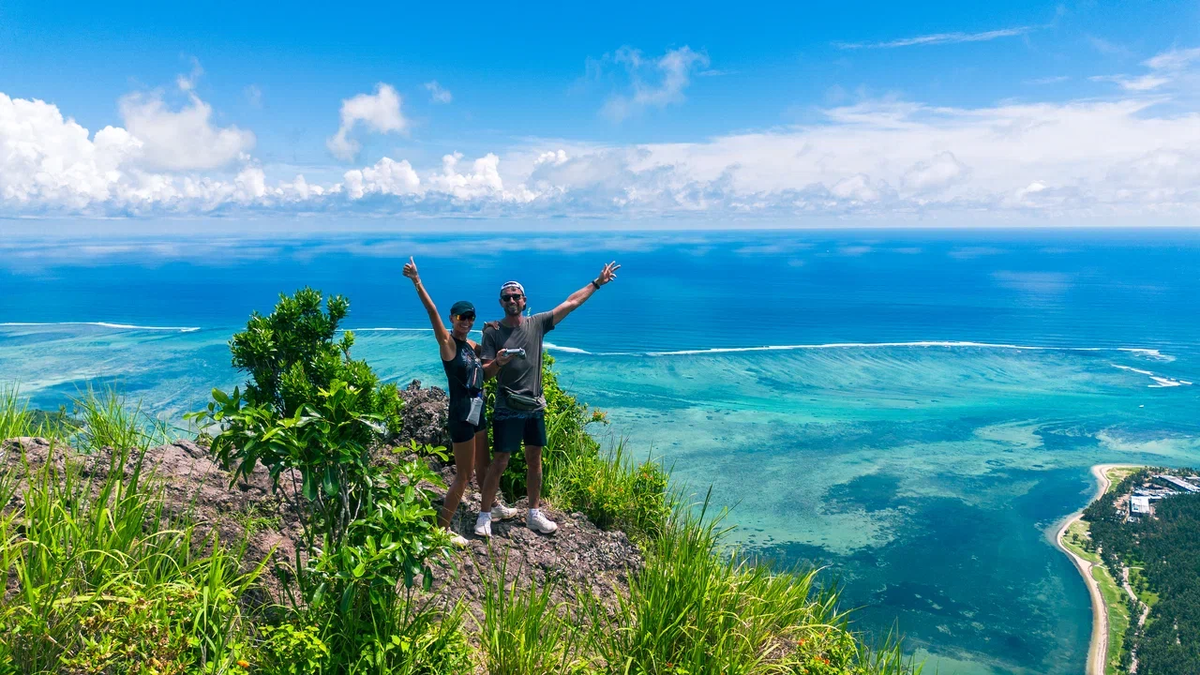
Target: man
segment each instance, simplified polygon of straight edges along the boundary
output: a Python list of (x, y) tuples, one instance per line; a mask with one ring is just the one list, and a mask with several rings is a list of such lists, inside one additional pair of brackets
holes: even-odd
[(615, 261), (606, 265), (598, 276), (551, 311), (525, 317), (526, 298), (523, 286), (515, 281), (506, 282), (501, 288), (500, 299), (505, 315), (501, 321), (486, 324), (483, 335), (482, 358), (486, 377), (497, 377), (497, 387), (492, 422), (494, 454), (482, 489), (481, 511), (475, 527), (476, 535), (491, 537), (492, 505), (498, 489), (500, 478), (513, 452), (524, 442), (527, 467), (528, 511), (527, 524), (530, 529), (543, 534), (555, 533), (558, 526), (541, 512), (539, 506), (542, 477), (542, 450), (546, 443), (545, 401), (542, 395), (542, 360), (544, 335), (585, 302), (600, 288), (614, 279), (620, 266)]

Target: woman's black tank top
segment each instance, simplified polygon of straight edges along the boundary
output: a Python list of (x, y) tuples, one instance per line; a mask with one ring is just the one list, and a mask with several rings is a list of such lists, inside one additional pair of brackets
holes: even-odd
[(469, 399), (480, 396), (483, 386), (484, 376), (482, 363), (470, 343), (453, 336), (456, 343), (456, 354), (450, 361), (443, 361), (443, 366), (448, 378), (449, 407), (452, 419), (465, 419), (469, 409)]

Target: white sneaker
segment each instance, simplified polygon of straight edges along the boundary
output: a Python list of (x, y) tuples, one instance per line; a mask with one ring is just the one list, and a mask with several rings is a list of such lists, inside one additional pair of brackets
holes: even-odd
[(531, 512), (527, 519), (527, 528), (543, 534), (551, 534), (557, 531), (558, 525), (546, 517), (541, 511), (535, 513)]
[(501, 502), (498, 495), (492, 506), (491, 513), (493, 519), (500, 520), (507, 520), (516, 517), (518, 513), (517, 509), (507, 506)]
[(480, 514), (477, 519), (474, 529), (474, 531), (477, 536), (489, 538), (492, 536), (491, 525), (491, 518), (484, 515), (485, 514)]
[(450, 541), (453, 546), (460, 548), (464, 548), (469, 546), (469, 541), (462, 536), (447, 528), (447, 531), (450, 536)]

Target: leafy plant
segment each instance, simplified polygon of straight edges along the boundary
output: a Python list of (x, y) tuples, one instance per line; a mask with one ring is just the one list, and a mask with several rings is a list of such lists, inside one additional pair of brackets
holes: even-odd
[[(84, 465), (98, 459), (57, 454), (53, 447), (43, 467), (23, 467), (27, 480), (18, 511), (0, 517), (0, 561), (17, 584), (14, 593), (0, 609), (0, 655), (19, 672), (109, 673), (227, 672), (237, 660), (246, 625), (239, 600), (261, 572), (261, 566), (243, 574), (238, 569), (242, 551), (225, 549), (215, 538), (197, 542), (193, 525), (165, 517), (162, 491), (143, 475), (144, 451), (114, 451), (107, 470)], [(10, 477), (0, 476), (0, 497), (12, 497), (14, 486)]]
[(674, 497), (668, 492), (668, 474), (659, 462), (649, 460), (637, 465), (630, 459), (621, 442), (610, 456), (601, 456), (599, 452), (577, 452), (568, 454), (547, 488), (551, 501), (564, 509), (582, 512), (601, 529), (620, 529), (632, 539), (644, 545), (660, 536), (664, 531), (671, 516)]
[(508, 556), (498, 565), (494, 565), (485, 579), (483, 605), (484, 619), (480, 626), (480, 639), (484, 663), (489, 675), (551, 675), (570, 672), (585, 664), (577, 656), (583, 641), (574, 639), (578, 627), (560, 616), (567, 610), (551, 600), (555, 585), (548, 581), (540, 586), (530, 577), (522, 588), (515, 582), (507, 582)]
[(260, 462), (268, 471), (273, 484), (301, 517), (305, 538), (296, 558), (297, 579), (304, 602), (297, 605), (307, 624), (320, 627), (319, 639), (329, 652), (324, 664), (330, 672), (423, 672), (431, 645), (447, 645), (456, 639), (457, 624), (438, 622), (431, 612), (413, 612), (412, 589), (419, 584), (428, 589), (432, 581), (430, 564), (449, 549), (449, 535), (436, 526), (430, 485), (441, 485), (441, 478), (420, 461), (385, 467), (371, 457), (378, 440), (399, 422), (400, 399), (394, 386), (382, 386), (367, 363), (350, 359), (352, 332), (333, 340), (349, 306), (342, 296), (332, 296), (322, 310), (322, 293), (307, 288), (281, 299), (271, 316), (252, 315), (246, 329), (230, 341), (234, 366), (249, 373), (251, 380), (230, 394), (216, 389), (206, 410), (190, 415), (214, 431), (210, 448), (220, 463), (231, 468), (235, 477), (250, 474)]

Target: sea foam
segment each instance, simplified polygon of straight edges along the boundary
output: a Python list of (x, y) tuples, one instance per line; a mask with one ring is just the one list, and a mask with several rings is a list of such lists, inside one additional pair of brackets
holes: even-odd
[(147, 326), (96, 321), (69, 321), (65, 322), (6, 322), (0, 323), (0, 327), (27, 327), (50, 326), (92, 326), (123, 330), (168, 331), (187, 333), (199, 331), (201, 327)]

